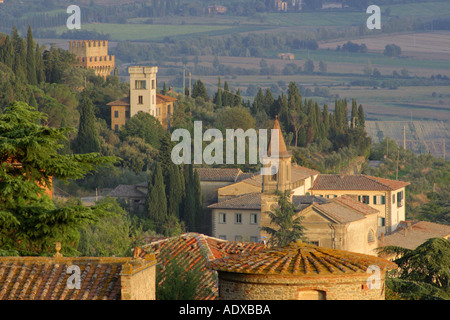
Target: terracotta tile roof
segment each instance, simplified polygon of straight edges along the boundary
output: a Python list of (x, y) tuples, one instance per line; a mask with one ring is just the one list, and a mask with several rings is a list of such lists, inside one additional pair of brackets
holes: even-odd
[(117, 198), (124, 197), (133, 197), (140, 198), (145, 197), (146, 193), (146, 192), (141, 191), (139, 187), (141, 187), (146, 186), (146, 182), (144, 186), (144, 184), (134, 185), (122, 185), (124, 184), (119, 185), (111, 191), (108, 195), (108, 196), (113, 197), (119, 197)]
[[(132, 258), (92, 257), (83, 257), (79, 258), (69, 257), (0, 257), (0, 300), (98, 300), (121, 300), (121, 285), (120, 274), (125, 263), (131, 262)], [(67, 288), (67, 282), (72, 273), (67, 273), (67, 268), (72, 265), (79, 266), (81, 273), (81, 289), (71, 289)]]
[(312, 190), (360, 190), (383, 191), (393, 191), (411, 184), (407, 182), (384, 179), (366, 175), (359, 174), (353, 175), (324, 174), (323, 174), (320, 174), (316, 179), (311, 189)]
[(320, 205), (315, 203), (311, 206), (317, 210), (326, 214), (326, 215), (334, 220), (338, 223), (347, 223), (363, 219), (365, 218), (365, 215), (357, 211), (350, 207), (345, 206), (338, 202), (329, 201), (329, 202)]
[[(379, 247), (390, 246), (398, 246), (413, 250), (426, 241), (431, 238), (445, 238), (450, 239), (450, 226), (426, 221), (402, 221), (394, 232), (381, 238), (379, 242)], [(408, 222), (410, 225), (408, 228)]]
[(303, 276), (326, 275), (345, 275), (359, 273), (366, 273), (368, 267), (372, 265), (377, 265), (382, 270), (395, 268), (396, 264), (387, 260), (377, 257), (341, 250), (326, 248), (300, 242), (297, 242), (285, 247), (274, 247), (237, 255), (224, 256), (223, 258), (209, 262), (208, 265), (211, 269), (219, 271), (267, 275), (271, 274)]
[[(199, 265), (203, 273), (201, 280), (201, 289), (208, 289), (209, 293), (200, 289), (200, 294), (196, 299), (205, 300), (218, 299), (218, 286), (216, 273), (206, 267), (206, 263), (215, 259), (220, 258), (225, 255), (230, 255), (241, 254), (265, 248), (265, 245), (259, 243), (227, 241), (197, 233), (186, 233), (178, 236), (152, 241), (142, 247), (142, 254), (149, 253), (155, 253), (159, 265), (166, 266), (170, 258), (179, 257), (186, 259), (189, 263), (188, 270)], [(159, 285), (163, 284), (164, 278)]]
[(239, 176), (244, 173), (238, 168), (195, 168), (199, 175), (200, 181), (228, 181), (235, 182)]
[(257, 210), (261, 210), (261, 193), (251, 193), (238, 196), (225, 200), (218, 202), (207, 207), (213, 209), (238, 209)]
[(173, 102), (178, 100), (178, 99), (173, 97), (160, 94), (156, 94), (156, 104), (164, 103), (169, 102)]
[(351, 208), (363, 214), (372, 214), (380, 212), (374, 208), (355, 199), (351, 197), (347, 196), (341, 196), (339, 197), (334, 198), (330, 201), (334, 202), (338, 202), (341, 204)]
[(125, 97), (127, 98), (124, 98), (107, 103), (106, 105), (111, 106), (130, 106), (130, 97)]

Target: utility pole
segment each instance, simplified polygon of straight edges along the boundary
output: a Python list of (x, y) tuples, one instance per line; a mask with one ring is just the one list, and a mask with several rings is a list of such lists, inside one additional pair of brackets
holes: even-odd
[(398, 180), (398, 176), (399, 164), (399, 150), (398, 148), (397, 158), (396, 173), (396, 180)]
[(185, 95), (185, 81), (186, 71), (185, 69), (186, 65), (184, 65), (183, 70), (183, 89), (182, 94)]
[(406, 150), (406, 126), (403, 126), (403, 149)]
[(191, 96), (191, 72), (189, 72), (189, 88), (188, 86), (189, 90), (188, 88), (189, 92), (188, 90), (188, 95)]

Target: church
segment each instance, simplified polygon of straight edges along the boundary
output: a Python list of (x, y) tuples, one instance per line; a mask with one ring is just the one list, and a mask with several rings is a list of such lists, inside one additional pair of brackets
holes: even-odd
[[(217, 188), (216, 202), (207, 206), (211, 223), (211, 235), (220, 239), (238, 241), (267, 242), (269, 235), (261, 231), (262, 226), (272, 226), (267, 212), (273, 210), (278, 203), (277, 191), (283, 192), (289, 191), (290, 201), (294, 203), (298, 211), (297, 214), (303, 217), (302, 223), (306, 229), (305, 235), (311, 243), (320, 246), (372, 255), (376, 255), (375, 249), (378, 245), (378, 238), (395, 230), (401, 221), (405, 221), (404, 204), (405, 187), (410, 183), (362, 175), (323, 175), (316, 171), (298, 165), (292, 162), (292, 154), (286, 147), (278, 119), (274, 119), (273, 130), (279, 130), (278, 170), (272, 175), (255, 174)], [(267, 155), (271, 156), (271, 140)], [(219, 171), (223, 169), (209, 169)]]

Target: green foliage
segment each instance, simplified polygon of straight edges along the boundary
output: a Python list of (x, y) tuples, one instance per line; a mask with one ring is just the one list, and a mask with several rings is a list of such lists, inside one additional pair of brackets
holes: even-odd
[(75, 152), (81, 154), (100, 151), (100, 143), (98, 137), (98, 132), (95, 123), (96, 120), (94, 110), (94, 106), (91, 100), (87, 97), (83, 97), (79, 107), (80, 117), (80, 121), (78, 133), (73, 148)]
[(104, 214), (99, 220), (83, 227), (79, 229), (80, 233), (80, 240), (77, 248), (81, 255), (88, 256), (130, 256), (132, 247), (131, 228), (131, 223), (130, 218), (126, 211), (117, 203), (115, 199), (109, 198), (104, 198), (97, 203), (103, 207)]
[(63, 249), (73, 252), (73, 244), (77, 238), (77, 228), (87, 221), (94, 221), (99, 213), (98, 208), (87, 208), (79, 206), (56, 208), (53, 203), (46, 194), (46, 188), (52, 188), (51, 177), (65, 180), (80, 178), (92, 171), (102, 164), (113, 162), (117, 159), (110, 157), (102, 157), (97, 154), (73, 155), (64, 155), (57, 153), (61, 146), (60, 141), (65, 140), (69, 128), (50, 128), (39, 123), (46, 120), (45, 115), (35, 110), (23, 102), (15, 102), (4, 109), (3, 113), (0, 117), (0, 152), (1, 156), (0, 185), (0, 192), (2, 196), (0, 207), (0, 247), (4, 250), (16, 250), (22, 254), (44, 254), (53, 250), (53, 241), (63, 241)]
[(149, 180), (146, 202), (146, 207), (148, 216), (155, 226), (155, 230), (159, 233), (163, 234), (163, 227), (164, 223), (167, 218), (167, 201), (161, 165), (157, 163), (152, 175), (150, 182)]
[(425, 299), (450, 299), (450, 291), (448, 290), (450, 286), (450, 241), (442, 238), (431, 238), (420, 245), (414, 250), (390, 246), (384, 247), (379, 249), (380, 253), (396, 254), (398, 256), (393, 261), (399, 266), (399, 270), (394, 270), (390, 280), (386, 282), (391, 291), (398, 293), (402, 299), (420, 300)]
[(128, 122), (123, 126), (120, 132), (120, 137), (123, 141), (129, 137), (138, 137), (143, 139), (147, 143), (154, 148), (159, 149), (160, 145), (160, 140), (162, 136), (165, 132), (160, 122), (156, 118), (149, 114), (144, 112), (140, 112), (130, 118)]
[(267, 232), (270, 236), (268, 243), (274, 246), (285, 246), (292, 242), (299, 240), (306, 240), (304, 233), (305, 228), (301, 223), (303, 217), (296, 216), (297, 210), (296, 206), (289, 200), (289, 190), (284, 193), (278, 194), (278, 206), (272, 211), (264, 212), (269, 216), (271, 224), (275, 227), (269, 227), (265, 226), (261, 228), (263, 232)]
[(195, 300), (198, 296), (209, 294), (211, 290), (200, 285), (204, 276), (201, 264), (198, 263), (191, 266), (191, 258), (188, 252), (181, 252), (170, 259), (164, 264), (158, 264), (156, 278), (157, 285), (156, 290), (156, 300)]

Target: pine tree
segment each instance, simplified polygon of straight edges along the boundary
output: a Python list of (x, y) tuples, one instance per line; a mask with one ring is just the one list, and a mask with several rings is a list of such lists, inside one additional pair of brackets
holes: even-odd
[(253, 102), (253, 113), (255, 114), (261, 111), (264, 111), (264, 105), (265, 101), (264, 94), (262, 88), (259, 88), (258, 92), (257, 93)]
[(35, 48), (32, 32), (31, 28), (29, 25), (28, 29), (26, 41), (27, 45), (26, 56), (26, 65), (27, 77), (28, 83), (32, 85), (36, 85), (37, 83), (36, 69), (35, 52), (34, 48)]
[(40, 124), (47, 120), (45, 115), (37, 111), (23, 102), (14, 102), (3, 110), (0, 120), (0, 160), (1, 165), (0, 176), (0, 192), (2, 200), (0, 204), (0, 250), (22, 255), (42, 255), (54, 251), (54, 241), (62, 241), (63, 252), (70, 249), (74, 250), (78, 229), (83, 223), (95, 221), (102, 208), (97, 207), (89, 208), (81, 206), (66, 206), (58, 209), (47, 194), (47, 188), (52, 188), (52, 177), (61, 180), (80, 179), (100, 165), (117, 161), (112, 157), (102, 157), (97, 154), (69, 155), (60, 153), (61, 141), (67, 140), (67, 136), (71, 130), (67, 128), (53, 128)]
[(79, 106), (80, 118), (79, 128), (76, 140), (74, 146), (74, 151), (80, 154), (100, 151), (100, 144), (96, 124), (96, 119), (94, 111), (94, 106), (92, 102), (89, 98), (85, 96), (82, 99)]

